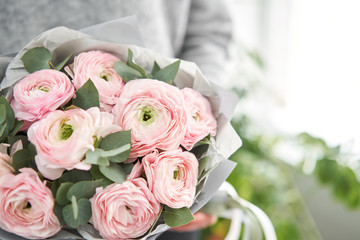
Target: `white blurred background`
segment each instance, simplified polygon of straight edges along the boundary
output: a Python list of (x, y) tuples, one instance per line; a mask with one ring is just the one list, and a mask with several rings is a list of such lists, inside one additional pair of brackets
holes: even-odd
[[(236, 77), (236, 71), (249, 72), (248, 78), (260, 85), (262, 89), (255, 92), (241, 110), (259, 121), (265, 129), (274, 130), (289, 134), (305, 132), (324, 139), (332, 146), (341, 144), (345, 150), (353, 154), (347, 159), (346, 165), (359, 167), (360, 139), (360, 64), (360, 1), (348, 0), (228, 0), (234, 20), (235, 43), (232, 49), (232, 68)], [(326, 189), (320, 189), (314, 181), (306, 176), (300, 175), (295, 178), (300, 191), (304, 194), (305, 201), (323, 239), (360, 239), (360, 211), (350, 211), (332, 199), (330, 192)], [(239, 61), (238, 46), (242, 46), (252, 53), (258, 53), (260, 70), (253, 63), (245, 61)], [(251, 81), (243, 82), (241, 77), (237, 78), (231, 77), (231, 85), (246, 85), (245, 88), (251, 87)], [(296, 157), (288, 157), (290, 164), (296, 164)], [(310, 197), (308, 193), (309, 188), (313, 189)]]

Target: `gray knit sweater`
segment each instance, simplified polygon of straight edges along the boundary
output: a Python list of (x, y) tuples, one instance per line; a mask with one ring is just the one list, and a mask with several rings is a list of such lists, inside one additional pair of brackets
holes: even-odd
[(228, 44), (231, 37), (231, 29), (230, 18), (223, 0), (56, 0), (0, 0), (0, 55), (19, 51), (24, 45), (41, 32), (57, 26), (64, 26), (74, 29), (79, 29), (102, 22), (131, 15), (137, 15), (140, 31), (145, 43), (145, 46), (170, 57), (177, 57), (196, 62), (208, 78), (218, 81), (221, 74), (223, 62), (226, 57)]

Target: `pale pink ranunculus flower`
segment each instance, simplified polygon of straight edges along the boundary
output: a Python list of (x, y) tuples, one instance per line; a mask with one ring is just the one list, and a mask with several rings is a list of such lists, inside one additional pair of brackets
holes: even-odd
[(145, 79), (139, 79), (128, 82), (125, 86), (122, 93), (113, 109), (113, 113), (115, 117), (114, 121), (124, 130), (131, 130), (132, 146), (129, 158), (133, 159), (137, 157), (143, 156), (155, 149), (166, 150), (172, 150), (178, 148), (185, 134), (187, 121), (186, 111), (184, 107), (184, 99), (180, 89), (176, 87), (157, 80)]
[(73, 85), (68, 77), (63, 73), (59, 71), (51, 69), (47, 69), (43, 70), (40, 70), (30, 74), (15, 84), (13, 91), (13, 100), (11, 101), (11, 105), (15, 113), (15, 117), (19, 120), (24, 120), (24, 125), (23, 129), (27, 129), (32, 123), (41, 119), (48, 113), (56, 110), (56, 109), (70, 101), (74, 94), (75, 90)]
[(11, 174), (7, 174), (0, 177), (0, 228), (29, 239), (44, 239), (52, 236), (58, 232), (61, 228), (60, 223), (53, 210), (55, 201), (50, 189), (46, 187), (46, 182), (41, 182), (36, 172), (30, 168), (21, 168), (19, 174), (15, 175)]
[(119, 96), (122, 90), (124, 83), (119, 75), (115, 71), (113, 66), (115, 62), (119, 61), (121, 60), (112, 54), (100, 51), (90, 51), (81, 53), (74, 58), (74, 62), (72, 66), (72, 72), (67, 66), (66, 70), (73, 78), (73, 82), (76, 89), (78, 89), (90, 79), (93, 82), (99, 93), (99, 97), (100, 103), (101, 108), (109, 112)]
[(28, 133), (29, 141), (35, 145), (37, 152), (35, 159), (39, 171), (47, 178), (52, 180), (60, 177), (64, 170), (80, 169), (81, 170), (89, 170), (91, 166), (90, 164), (83, 162), (85, 154), (88, 150), (94, 150), (94, 145), (96, 138), (104, 137), (109, 134), (121, 130), (118, 126), (113, 124), (113, 117), (110, 113), (104, 112), (100, 112), (99, 108), (94, 107), (87, 110), (79, 109), (72, 109), (65, 111), (58, 110), (48, 114), (45, 118), (35, 123), (29, 128)]
[(155, 151), (147, 155), (142, 159), (142, 163), (149, 187), (158, 201), (172, 208), (190, 207), (194, 200), (198, 175), (198, 161), (194, 154), (186, 151), (183, 152), (179, 147), (179, 149), (170, 151), (161, 152)]
[(96, 194), (90, 199), (92, 207), (92, 217), (91, 221), (96, 229), (98, 230), (103, 237), (110, 240), (129, 239), (135, 238), (145, 234), (156, 220), (161, 210), (160, 203), (155, 198), (148, 188), (146, 181), (142, 178), (137, 178), (119, 184), (115, 183), (106, 187), (103, 191), (102, 187), (96, 189)]
[(215, 118), (212, 112), (211, 106), (208, 100), (202, 95), (198, 92), (190, 88), (183, 88), (182, 91), (186, 103), (186, 107), (188, 116), (188, 121), (186, 133), (184, 138), (181, 144), (186, 150), (191, 150), (196, 143), (201, 140), (209, 134), (212, 136), (215, 136), (217, 131), (217, 123)]
[(9, 155), (0, 152), (0, 177), (4, 175), (9, 173), (13, 173), (14, 171), (14, 169), (11, 164), (12, 161)]

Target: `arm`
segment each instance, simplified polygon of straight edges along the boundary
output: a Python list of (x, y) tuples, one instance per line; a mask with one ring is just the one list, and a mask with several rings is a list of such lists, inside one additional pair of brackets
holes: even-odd
[(224, 63), (227, 57), (228, 46), (232, 36), (232, 28), (230, 15), (226, 6), (223, 0), (192, 0), (188, 25), (182, 51), (179, 57), (180, 58), (197, 63), (204, 74), (207, 78), (215, 82), (221, 81), (220, 77), (223, 71)]

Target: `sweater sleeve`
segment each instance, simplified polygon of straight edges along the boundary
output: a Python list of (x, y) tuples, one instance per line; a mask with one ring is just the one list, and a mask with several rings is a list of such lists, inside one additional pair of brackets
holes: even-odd
[(228, 55), (228, 46), (232, 37), (232, 27), (230, 15), (224, 0), (192, 0), (187, 28), (183, 46), (179, 58), (191, 61), (197, 63), (201, 70), (208, 79), (215, 82), (220, 83), (222, 82), (221, 76), (224, 70), (224, 63)]

